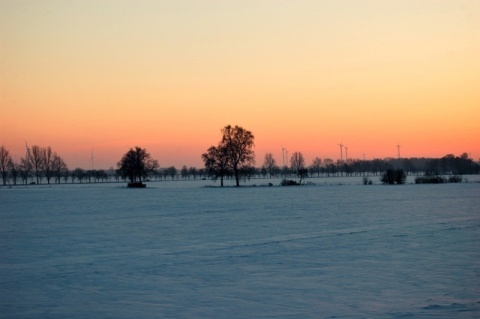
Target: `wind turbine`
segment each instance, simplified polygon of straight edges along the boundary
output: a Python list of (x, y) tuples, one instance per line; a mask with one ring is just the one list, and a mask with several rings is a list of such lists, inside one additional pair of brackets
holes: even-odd
[(397, 144), (398, 158), (400, 158), (400, 150), (401, 144), (400, 146), (398, 142)]
[(285, 152), (286, 150), (283, 146), (282, 144), (282, 165), (285, 166)]
[(346, 160), (347, 162), (348, 158), (348, 148), (349, 147), (345, 146)]
[(27, 169), (29, 167), (30, 155), (30, 148), (28, 148), (28, 145), (26, 141), (25, 140), (26, 152), (26, 157), (27, 167), (28, 165)]
[(93, 149), (91, 152), (91, 158), (92, 172), (94, 169), (94, 162)]
[(345, 146), (341, 143), (337, 144), (340, 146), (340, 150), (341, 156), (340, 160), (343, 161), (343, 146)]
[(25, 167), (26, 178), (25, 180), (27, 184), (28, 182), (28, 178), (30, 174), (30, 148), (29, 148), (27, 143), (25, 140), (26, 154), (26, 160)]

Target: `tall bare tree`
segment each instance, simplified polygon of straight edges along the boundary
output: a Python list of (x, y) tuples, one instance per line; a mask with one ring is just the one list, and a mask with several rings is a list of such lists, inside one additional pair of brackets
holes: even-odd
[(50, 184), (50, 181), (53, 176), (54, 173), (53, 168), (53, 160), (55, 155), (56, 157), (56, 153), (53, 152), (50, 146), (49, 146), (42, 149), (43, 157), (43, 172), (47, 181), (47, 184)]
[(30, 158), (29, 158), (32, 169), (33, 168), (35, 175), (36, 179), (36, 183), (39, 184), (41, 181), (43, 170), (44, 153), (43, 148), (37, 145), (33, 145), (31, 151)]
[(52, 162), (52, 169), (53, 175), (55, 178), (56, 183), (60, 183), (62, 177), (64, 177), (68, 171), (68, 168), (66, 164), (61, 157), (56, 154), (54, 154)]
[(8, 165), (12, 181), (14, 185), (16, 185), (19, 173), (20, 172), (19, 165), (12, 160), (10, 160)]
[(305, 167), (305, 161), (302, 153), (300, 152), (294, 152), (291, 157), (290, 161), (291, 165), (291, 169), (295, 172), (300, 179), (300, 185), (304, 176), (305, 177), (306, 176), (308, 171)]
[(9, 164), (12, 160), (8, 150), (2, 145), (1, 147), (0, 145), (0, 171), (2, 175), (3, 185), (7, 184), (9, 168)]
[(273, 157), (272, 153), (266, 153), (264, 157), (264, 163), (263, 165), (270, 176), (271, 178), (274, 170), (276, 166), (276, 162), (274, 158)]
[(28, 159), (26, 158), (21, 158), (20, 161), (19, 169), (20, 171), (20, 177), (24, 184), (28, 184), (28, 178), (31, 177), (31, 167)]
[(330, 177), (330, 174), (335, 172), (335, 163), (333, 159), (329, 158), (325, 158), (323, 162), (324, 162), (324, 166), (327, 173), (327, 176)]
[(321, 176), (320, 175), (321, 168), (322, 162), (321, 158), (317, 157), (315, 157), (312, 162), (311, 168), (313, 172), (317, 174), (317, 177)]

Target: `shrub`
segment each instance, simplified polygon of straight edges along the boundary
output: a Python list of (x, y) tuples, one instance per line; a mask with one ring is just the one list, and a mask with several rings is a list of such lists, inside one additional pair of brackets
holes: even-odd
[(418, 184), (429, 184), (431, 183), (435, 184), (442, 183), (446, 183), (447, 181), (446, 179), (440, 176), (423, 176), (421, 177), (416, 177), (415, 179), (415, 183)]
[(462, 181), (462, 177), (458, 175), (453, 175), (455, 176), (450, 176), (448, 180), (449, 183), (461, 183)]
[(363, 177), (363, 178), (362, 180), (364, 185), (371, 185), (373, 184), (372, 180), (367, 177)]
[(291, 180), (283, 179), (280, 185), (283, 186), (294, 186), (301, 185), (301, 184), (293, 180)]
[(461, 176), (455, 175), (449, 177), (448, 179), (441, 176), (435, 175), (437, 176), (426, 176), (418, 177), (415, 179), (415, 183), (418, 184), (425, 184), (430, 183), (428, 184), (448, 183), (461, 183), (463, 179)]

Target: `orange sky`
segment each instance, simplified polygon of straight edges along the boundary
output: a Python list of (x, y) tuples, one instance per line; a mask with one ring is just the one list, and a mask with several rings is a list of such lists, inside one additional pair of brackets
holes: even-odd
[(255, 134), (257, 165), (261, 166), (265, 152), (272, 152), (279, 165), (282, 161), (281, 148), (302, 152), (309, 163), (315, 156), (339, 159), (339, 141), (349, 147), (349, 158), (395, 157), (400, 143), (402, 157), (438, 157), (466, 152), (476, 159), (480, 157), (480, 1), (409, 0), (403, 1), (265, 1), (4, 1), (0, 2), (0, 105), (1, 111), (0, 142), (19, 160), (25, 153), (24, 143), (50, 146), (65, 159), (69, 167), (91, 167), (90, 154), (93, 149), (96, 169), (112, 167), (129, 148), (137, 145), (148, 149), (161, 166), (202, 166), (200, 154), (220, 140), (220, 129), (226, 125), (241, 125)]

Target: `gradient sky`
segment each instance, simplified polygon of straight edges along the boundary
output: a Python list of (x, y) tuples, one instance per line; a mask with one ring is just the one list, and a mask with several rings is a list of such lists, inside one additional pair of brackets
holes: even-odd
[(91, 168), (90, 154), (93, 149), (95, 169), (112, 167), (128, 149), (137, 145), (146, 148), (163, 166), (203, 166), (200, 155), (219, 141), (221, 128), (229, 124), (242, 126), (255, 134), (257, 165), (261, 166), (265, 152), (272, 152), (278, 164), (282, 164), (281, 148), (303, 152), (309, 165), (314, 157), (339, 159), (339, 142), (349, 147), (349, 158), (370, 158), (396, 157), (398, 142), (404, 157), (440, 157), (450, 153), (457, 155), (466, 152), (477, 160), (480, 156), (480, 1), (443, 0), (285, 1), (281, 0), (201, 1), (49, 1), (0, 1), (0, 145), (4, 145), (18, 161), (25, 153), (25, 140), (31, 145), (50, 146), (65, 159), (70, 168)]

